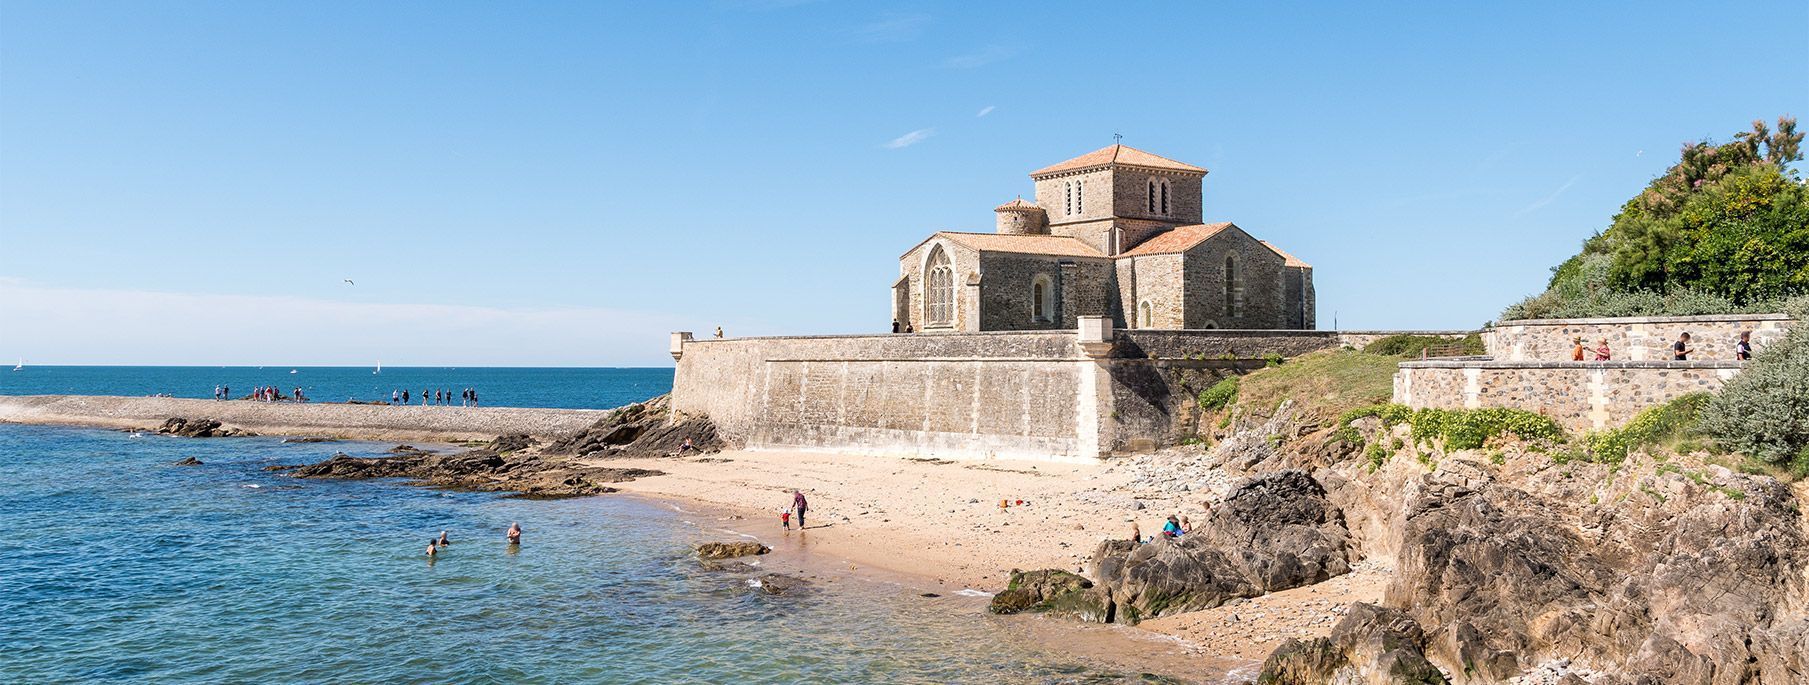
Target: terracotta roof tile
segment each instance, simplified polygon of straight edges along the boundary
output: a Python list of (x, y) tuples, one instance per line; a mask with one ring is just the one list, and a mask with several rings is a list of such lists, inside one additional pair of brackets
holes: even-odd
[(944, 232), (935, 234), (975, 250), (1063, 256), (1105, 258), (1104, 254), (1078, 239), (1064, 236), (1040, 235), (1018, 235), (986, 233)]
[(1260, 241), (1264, 245), (1285, 259), (1285, 266), (1289, 267), (1312, 268), (1311, 265), (1280, 249), (1268, 241)]
[(1207, 173), (1206, 169), (1159, 156), (1120, 144), (1115, 144), (1048, 167), (1031, 172), (1032, 177), (1105, 165), (1124, 165), (1202, 173)]
[(1131, 250), (1123, 252), (1120, 256), (1136, 256), (1177, 253), (1186, 251), (1226, 229), (1235, 226), (1229, 222), (1180, 226), (1149, 239), (1139, 244)]
[(1040, 209), (1040, 207), (1033, 202), (1027, 201), (1020, 197), (1000, 205), (994, 211), (1007, 210), (1025, 210)]

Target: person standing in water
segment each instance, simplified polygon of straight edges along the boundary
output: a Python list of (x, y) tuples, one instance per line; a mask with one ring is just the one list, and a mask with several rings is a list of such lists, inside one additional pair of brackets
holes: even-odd
[(808, 510), (808, 503), (806, 498), (800, 490), (794, 489), (792, 493), (793, 495), (793, 509), (795, 513), (798, 525), (800, 531), (804, 530), (806, 525), (805, 520), (806, 511)]
[(426, 549), (425, 555), (431, 559), (437, 555), (438, 547), (435, 540), (430, 540), (430, 542)]
[(450, 544), (447, 531), (443, 530), (435, 543), (440, 547), (444, 547)]
[(517, 522), (512, 522), (506, 534), (507, 539), (510, 545), (519, 545), (522, 533), (522, 529)]

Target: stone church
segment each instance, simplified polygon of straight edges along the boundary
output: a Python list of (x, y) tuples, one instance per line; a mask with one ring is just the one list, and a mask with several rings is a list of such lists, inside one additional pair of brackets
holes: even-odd
[(1202, 223), (1202, 182), (1208, 170), (1116, 144), (1033, 172), (1035, 202), (1016, 199), (997, 207), (995, 233), (937, 232), (900, 257), (900, 276), (893, 286), (893, 318), (917, 332), (970, 332), (1077, 328), (1078, 316), (1108, 315), (1120, 329), (1314, 329), (1316, 320), (1311, 266), (1228, 222)]

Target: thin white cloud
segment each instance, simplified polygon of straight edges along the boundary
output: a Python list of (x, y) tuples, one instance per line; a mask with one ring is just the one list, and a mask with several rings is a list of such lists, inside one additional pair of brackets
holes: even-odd
[(912, 131), (893, 139), (883, 146), (888, 149), (899, 149), (911, 146), (923, 141), (934, 135), (936, 129), (932, 128), (925, 128)]
[(297, 365), (365, 365), (379, 360), (392, 365), (540, 365), (567, 366), (665, 365), (669, 331), (688, 329), (676, 316), (590, 307), (555, 308), (507, 308), (461, 305), (367, 303), (284, 296), (251, 296), (46, 287), (0, 279), (0, 355), (48, 364)]
[(853, 37), (860, 42), (879, 44), (905, 42), (913, 40), (921, 36), (923, 29), (932, 21), (928, 14), (907, 14), (889, 13), (879, 20), (857, 27), (851, 32)]
[(1516, 212), (1516, 216), (1522, 215), (1536, 211), (1548, 205), (1559, 198), (1579, 180), (1582, 176), (1578, 175), (1572, 177), (1557, 189), (1545, 197), (1527, 206)]
[(977, 118), (981, 118), (986, 116), (993, 112), (996, 108), (996, 106), (989, 105), (980, 110), (975, 116)]
[(975, 52), (951, 57), (944, 61), (943, 66), (952, 69), (971, 69), (1007, 59), (1017, 54), (1018, 49), (999, 45), (990, 45)]

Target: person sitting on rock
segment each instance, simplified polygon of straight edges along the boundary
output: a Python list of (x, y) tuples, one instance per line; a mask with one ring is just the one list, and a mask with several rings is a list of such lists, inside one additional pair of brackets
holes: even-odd
[(1143, 541), (1139, 526), (1134, 520), (1132, 523), (1132, 529), (1131, 542), (1142, 545)]
[(1184, 534), (1191, 533), (1191, 524), (1187, 516), (1181, 516), (1179, 520), (1180, 522), (1179, 528), (1181, 533)]
[(1164, 538), (1173, 539), (1180, 537), (1183, 533), (1182, 528), (1176, 516), (1171, 514), (1167, 519), (1160, 533)]

